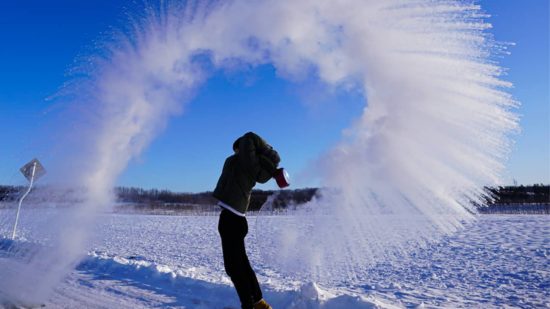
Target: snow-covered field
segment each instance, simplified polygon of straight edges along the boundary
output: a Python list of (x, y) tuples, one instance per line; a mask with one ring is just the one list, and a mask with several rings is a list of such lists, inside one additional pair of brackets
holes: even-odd
[[(266, 298), (276, 308), (322, 308), (465, 307), (474, 308), (503, 307), (550, 308), (550, 217), (530, 215), (507, 216), (499, 215), (485, 215), (472, 225), (428, 249), (417, 252), (399, 264), (381, 263), (373, 268), (351, 271), (346, 274), (335, 274), (332, 282), (314, 282), (298, 273), (291, 276), (262, 262), (262, 250), (270, 250), (262, 225), (276, 225), (284, 216), (250, 216), (247, 247), (251, 261), (256, 270)], [(224, 272), (217, 229), (217, 216), (169, 216), (105, 214), (94, 232), (94, 242), (88, 255), (78, 266), (56, 289), (46, 304), (46, 308), (141, 308), (164, 307), (203, 308), (239, 308), (237, 296)], [(29, 225), (47, 224), (48, 214), (44, 211), (35, 211), (22, 217), (21, 237), (29, 240), (47, 242), (46, 236), (34, 234)], [(0, 247), (0, 259), (12, 259), (9, 246)], [(9, 232), (6, 222), (2, 222), (0, 233), (5, 237)], [(9, 217), (4, 209), (1, 218)]]

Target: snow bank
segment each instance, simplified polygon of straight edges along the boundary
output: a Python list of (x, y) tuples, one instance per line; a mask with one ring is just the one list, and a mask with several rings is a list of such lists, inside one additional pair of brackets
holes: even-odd
[[(195, 268), (181, 269), (174, 269), (166, 265), (157, 264), (142, 257), (137, 256), (123, 257), (95, 251), (89, 254), (80, 264), (77, 268), (80, 272), (91, 274), (96, 278), (100, 278), (123, 282), (127, 284), (133, 284), (152, 287), (168, 294), (179, 294), (180, 296), (174, 305), (186, 308), (227, 308), (227, 306), (238, 308), (237, 296), (228, 277), (219, 278), (218, 283), (204, 275)], [(370, 297), (351, 294), (345, 294), (340, 291), (325, 289), (313, 282), (304, 284), (296, 290), (286, 290), (282, 287), (268, 287), (264, 289), (265, 298), (276, 308), (289, 308), (312, 309), (320, 308), (329, 309), (352, 308), (399, 308), (395, 306)]]

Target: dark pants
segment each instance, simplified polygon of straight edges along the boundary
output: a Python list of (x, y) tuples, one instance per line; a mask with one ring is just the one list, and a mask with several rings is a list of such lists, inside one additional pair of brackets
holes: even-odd
[(218, 230), (221, 236), (224, 264), (227, 275), (231, 278), (240, 299), (242, 308), (247, 309), (252, 308), (254, 303), (262, 299), (262, 293), (254, 271), (253, 270), (246, 255), (244, 239), (248, 232), (248, 225), (245, 217), (238, 216), (225, 209), (223, 209), (220, 215)]

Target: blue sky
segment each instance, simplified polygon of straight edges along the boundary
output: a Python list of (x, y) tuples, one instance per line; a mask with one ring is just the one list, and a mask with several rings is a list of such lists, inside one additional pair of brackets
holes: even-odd
[[(282, 164), (292, 172), (302, 170), (316, 159), (318, 155), (338, 141), (341, 133), (360, 113), (364, 105), (359, 94), (327, 93), (321, 87), (310, 84), (293, 84), (278, 78), (271, 66), (263, 66), (252, 71), (229, 75), (218, 73), (202, 87), (183, 115), (173, 118), (166, 129), (137, 160), (132, 161), (126, 172), (119, 179), (119, 185), (164, 188), (179, 191), (199, 191), (212, 190), (224, 159), (231, 151), (231, 142), (244, 132), (251, 130), (263, 134), (281, 154), (292, 153), (283, 158)], [(38, 154), (46, 166), (57, 153), (48, 149), (47, 142), (56, 136), (43, 136), (45, 132), (54, 132), (50, 127), (56, 104), (45, 99), (57, 91), (67, 79), (66, 74), (80, 55), (86, 55), (97, 40), (112, 27), (119, 27), (124, 20), (126, 12), (132, 12), (131, 1), (35, 1), (0, 2), (0, 5), (0, 118), (0, 184), (22, 184), (26, 181), (18, 172), (19, 167)], [(522, 130), (514, 138), (516, 142), (507, 165), (506, 182), (511, 183), (514, 178), (521, 184), (550, 183), (550, 155), (549, 46), (548, 1), (483, 0), (479, 2), (492, 17), (488, 20), (495, 26), (491, 31), (497, 40), (517, 44), (510, 48), (511, 55), (497, 58), (501, 65), (509, 69), (506, 79), (514, 83), (511, 94), (523, 104), (519, 108)], [(297, 186), (315, 185), (306, 176), (294, 173), (294, 179)], [(271, 183), (259, 188), (272, 189), (275, 185)]]

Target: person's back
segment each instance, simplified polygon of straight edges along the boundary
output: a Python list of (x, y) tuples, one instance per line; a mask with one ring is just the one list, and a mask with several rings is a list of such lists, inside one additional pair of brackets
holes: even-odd
[(264, 183), (271, 179), (276, 171), (280, 159), (276, 151), (264, 140), (259, 136), (252, 132), (248, 132), (234, 142), (233, 147), (235, 153), (226, 159), (222, 172), (213, 194), (219, 201), (228, 206), (239, 213), (244, 215), (247, 211), (252, 190), (257, 182)]

